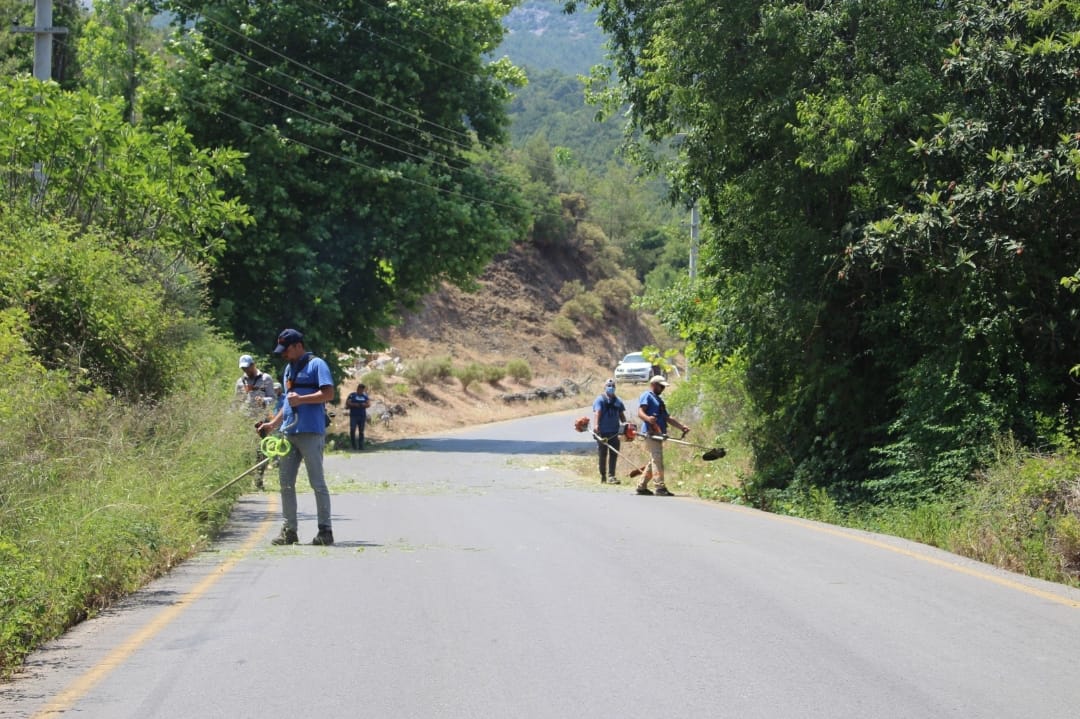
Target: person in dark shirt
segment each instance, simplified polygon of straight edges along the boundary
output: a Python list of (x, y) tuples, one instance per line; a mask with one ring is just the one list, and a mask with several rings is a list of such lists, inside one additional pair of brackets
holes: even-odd
[(349, 394), (346, 400), (346, 406), (350, 413), (350, 437), (352, 448), (356, 450), (363, 450), (364, 445), (367, 410), (370, 406), (370, 400), (366, 392), (366, 386), (362, 383), (357, 386), (356, 391)]

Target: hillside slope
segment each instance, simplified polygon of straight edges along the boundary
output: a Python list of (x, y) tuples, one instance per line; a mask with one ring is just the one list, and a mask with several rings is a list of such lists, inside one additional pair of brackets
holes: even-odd
[(579, 247), (540, 248), (521, 243), (496, 258), (478, 280), (478, 289), (471, 293), (449, 285), (428, 296), (419, 310), (406, 315), (399, 326), (386, 333), (384, 340), (405, 358), (448, 355), (456, 362), (503, 363), (510, 359), (525, 359), (538, 379), (609, 375), (621, 355), (658, 342), (656, 323), (628, 307), (618, 313), (608, 313), (598, 321), (578, 321), (576, 338), (563, 339), (552, 333), (548, 325), (564, 303), (559, 291), (566, 282), (579, 281), (588, 290), (606, 277), (596, 272), (591, 252)]

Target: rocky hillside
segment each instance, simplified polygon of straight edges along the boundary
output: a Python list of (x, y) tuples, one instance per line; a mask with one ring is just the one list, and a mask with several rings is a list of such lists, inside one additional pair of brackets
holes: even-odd
[(577, 280), (588, 289), (604, 278), (591, 273), (588, 254), (574, 248), (553, 249), (520, 244), (495, 259), (480, 278), (478, 290), (469, 292), (447, 285), (428, 297), (419, 311), (406, 315), (401, 325), (388, 333), (386, 341), (404, 357), (448, 354), (457, 362), (503, 363), (516, 358), (527, 361), (537, 377), (607, 375), (622, 355), (658, 342), (655, 323), (629, 309), (631, 298), (626, 296), (624, 312), (607, 314), (598, 321), (577, 321), (577, 337), (564, 339), (553, 334), (549, 325), (564, 305), (560, 291), (565, 283)]
[(524, 359), (538, 378), (606, 376), (625, 353), (658, 342), (656, 322), (631, 310), (627, 301), (613, 311), (608, 308), (600, 318), (573, 319), (575, 335), (563, 338), (552, 332), (552, 320), (563, 311), (566, 295), (563, 285), (577, 281), (588, 291), (612, 277), (603, 273), (594, 252), (578, 243), (556, 248), (520, 244), (496, 258), (479, 279), (477, 292), (469, 292), (447, 285), (427, 298), (421, 309), (406, 316), (401, 324), (384, 338), (407, 361), (409, 357), (449, 355), (457, 362), (503, 363), (510, 359)]

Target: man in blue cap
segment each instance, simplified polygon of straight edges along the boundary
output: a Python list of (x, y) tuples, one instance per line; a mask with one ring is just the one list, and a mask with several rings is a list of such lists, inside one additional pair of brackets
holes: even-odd
[(284, 427), (283, 431), (291, 446), (289, 452), (280, 459), (279, 474), (284, 522), (280, 535), (271, 541), (276, 545), (298, 544), (299, 540), (297, 532), (297, 513), (296, 480), (301, 460), (303, 461), (316, 501), (318, 532), (311, 544), (327, 546), (333, 544), (330, 495), (324, 476), (323, 464), (326, 424), (325, 404), (333, 400), (335, 386), (327, 363), (306, 350), (302, 334), (294, 329), (286, 329), (279, 334), (274, 352), (288, 362), (284, 374), (285, 401), (281, 409), (269, 422), (268, 430)]

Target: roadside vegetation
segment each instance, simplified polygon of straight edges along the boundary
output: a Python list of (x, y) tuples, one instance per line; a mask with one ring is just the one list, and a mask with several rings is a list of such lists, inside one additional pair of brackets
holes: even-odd
[[(247, 485), (237, 484), (206, 501), (202, 500), (250, 465), (254, 448), (247, 419), (230, 411), (236, 346), (208, 337), (190, 344), (182, 360), (190, 380), (174, 388), (163, 401), (124, 402), (100, 392), (79, 393), (64, 373), (35, 371), (25, 356), (1, 351), (0, 374), (13, 392), (0, 395), (0, 555), (0, 676), (12, 671), (26, 653), (205, 548), (227, 519), (232, 503)], [(0, 330), (0, 343), (11, 340), (11, 334)]]
[(677, 491), (706, 499), (742, 504), (772, 512), (906, 538), (1012, 571), (1055, 582), (1080, 586), (1080, 451), (1071, 439), (1060, 436), (1055, 453), (1039, 453), (1004, 435), (991, 449), (991, 460), (957, 490), (920, 502), (840, 502), (822, 487), (763, 493), (754, 485), (752, 457), (745, 433), (748, 429), (740, 367), (734, 361), (721, 370), (696, 370), (690, 380), (677, 383), (667, 398), (673, 414), (681, 418), (690, 417), (694, 441), (728, 448), (728, 457), (712, 462), (701, 462), (700, 452), (678, 450), (665, 452), (665, 463), (670, 465), (669, 484)]
[[(1080, 1), (835, 2), (811, 12), (798, 3), (658, 3), (629, 12), (622, 2), (590, 0), (611, 40), (611, 67), (584, 84), (608, 116), (627, 116), (629, 127), (585, 132), (561, 108), (583, 117), (579, 81), (537, 72), (528, 92), (523, 71), (491, 57), (512, 2), (448, 3), (402, 0), (389, 12), (366, 3), (242, 2), (61, 2), (56, 19), (71, 31), (58, 50), (57, 84), (29, 79), (32, 37), (0, 34), (0, 373), (7, 391), (0, 398), (0, 676), (13, 670), (32, 648), (203, 548), (221, 526), (242, 485), (205, 499), (250, 464), (252, 436), (246, 419), (228, 410), (238, 351), (252, 352), (298, 318), (320, 350), (376, 345), (378, 333), (443, 281), (468, 288), (492, 258), (518, 242), (547, 257), (568, 246), (585, 248), (595, 283), (551, 283), (541, 314), (565, 350), (645, 310), (658, 314), (694, 367), (669, 396), (673, 411), (695, 427), (695, 440), (727, 446), (729, 457), (709, 463), (672, 451), (671, 486), (698, 496), (907, 537), (1037, 577), (1076, 584), (1080, 563), (1080, 395), (1076, 384), (1080, 330), (1080, 105)], [(370, 388), (397, 396), (492, 398), (500, 381), (533, 382), (534, 369), (525, 361), (459, 363), (434, 352), (398, 377), (372, 374)], [(702, 214), (699, 275), (690, 283), (685, 210), (696, 203)], [(0, 0), (6, 18), (30, 26), (30, 2)], [(146, 7), (172, 11), (173, 28), (157, 30)], [(509, 149), (508, 102), (522, 123)], [(357, 43), (348, 28), (395, 41)], [(475, 406), (461, 415), (479, 422), (497, 414)], [(614, 152), (615, 135), (630, 138), (623, 155)], [(657, 364), (673, 359), (666, 342)]]

